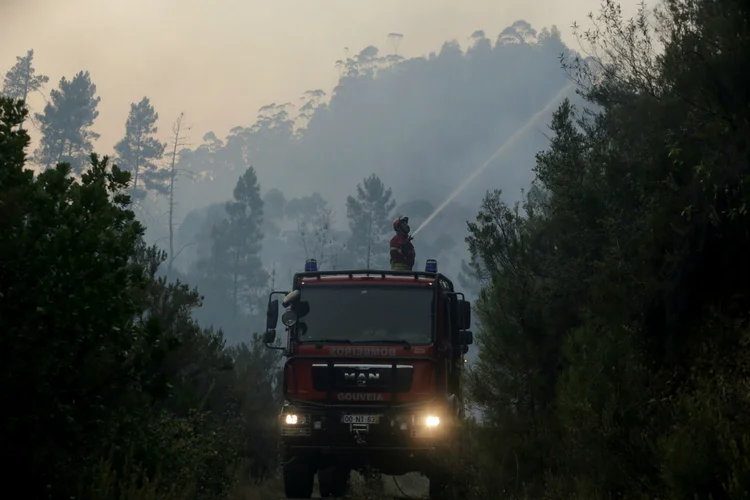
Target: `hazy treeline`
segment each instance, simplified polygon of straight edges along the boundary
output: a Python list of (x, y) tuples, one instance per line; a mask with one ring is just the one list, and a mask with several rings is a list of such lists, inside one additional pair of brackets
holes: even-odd
[[(31, 498), (222, 498), (241, 481), (262, 483), (274, 468), (277, 359), (252, 337), (268, 289), (288, 287), (290, 273), (314, 256), (327, 268), (360, 267), (368, 261), (368, 250), (385, 244), (394, 213), (406, 212), (420, 223), (455, 186), (567, 83), (557, 58), (561, 54), (582, 95), (575, 102), (565, 101), (551, 120), (550, 139), (534, 161), (511, 153), (503, 160), (521, 166), (480, 179), (459, 204), (418, 237), (418, 259), (437, 256), (477, 300), (478, 357), (465, 381), (474, 403), (484, 411), (467, 431), (467, 456), (457, 457), (466, 495), (478, 498), (742, 498), (748, 490), (748, 6), (738, 0), (664, 0), (655, 13), (624, 22), (615, 4), (605, 3), (593, 29), (580, 35), (592, 57), (585, 63), (564, 47), (555, 29), (537, 34), (525, 22), (514, 23), (493, 43), (476, 31), (469, 50), (446, 44), (438, 55), (407, 60), (380, 55), (374, 46), (340, 62), (341, 80), (327, 103), (321, 90), (308, 93), (299, 118), (287, 106), (267, 106), (252, 127), (237, 127), (223, 140), (207, 133), (199, 147), (187, 148), (189, 128), (182, 116), (174, 121), (170, 141), (159, 138), (155, 110), (147, 98), (133, 103), (124, 138), (115, 147), (116, 167), (95, 156), (96, 88), (87, 72), (60, 81), (46, 108), (29, 119), (19, 100), (48, 81), (32, 71), (33, 51), (21, 58), (5, 79), (0, 110), (0, 366), (5, 401), (11, 401), (0, 431), (7, 471)], [(26, 158), (29, 122), (43, 132), (39, 148)], [(469, 200), (492, 183), (477, 214)], [(28, 159), (45, 168), (38, 176), (23, 168)], [(384, 265), (386, 252), (369, 254), (373, 266)], [(468, 251), (471, 264), (462, 268), (460, 258)]]
[(665, 0), (652, 15), (645, 12), (631, 22), (621, 19), (616, 5), (606, 2), (591, 31), (580, 34), (584, 43), (604, 64), (596, 73), (574, 62), (571, 69), (595, 114), (565, 102), (554, 115), (550, 147), (537, 156), (534, 185), (520, 206), (505, 204), (496, 192), (488, 193), (468, 239), (475, 269), (484, 284), (477, 309), (481, 326), (478, 360), (470, 377), (471, 391), (487, 418), (478, 431), (476, 467), (486, 491), (527, 498), (628, 499), (745, 498), (750, 490), (749, 351), (748, 193), (750, 134), (748, 3), (731, 0)]
[[(197, 286), (205, 298), (203, 307), (193, 314), (203, 324), (222, 328), (231, 343), (248, 338), (250, 332), (262, 328), (262, 303), (271, 286), (286, 287), (307, 258), (317, 258), (321, 268), (386, 267), (392, 219), (398, 214), (410, 215), (414, 229), (423, 222), (453, 189), (568, 83), (557, 59), (569, 53), (555, 27), (537, 32), (523, 20), (505, 28), (493, 42), (481, 31), (474, 32), (465, 51), (455, 42), (445, 43), (439, 53), (409, 59), (393, 54), (383, 54), (372, 45), (335, 63), (341, 77), (330, 98), (324, 90), (307, 91), (296, 106), (289, 103), (264, 106), (251, 126), (237, 126), (222, 140), (210, 131), (196, 142), (195, 126), (183, 115), (169, 120), (166, 125), (147, 96), (131, 104), (123, 138), (114, 146), (113, 162), (133, 175), (129, 193), (135, 201), (134, 212), (147, 227), (146, 240), (166, 250), (169, 255), (162, 272)], [(531, 178), (531, 156), (518, 153), (543, 148), (546, 138), (538, 131), (522, 137), (494, 171), (490, 168), (429, 226), (416, 239), (418, 268), (429, 258), (438, 258), (442, 271), (462, 279), (462, 261), (469, 258), (464, 244), (467, 220), (473, 217), (487, 182), (504, 185), (514, 199)], [(31, 159), (41, 169), (65, 160), (80, 174), (98, 136), (93, 130), (100, 98), (90, 73), (83, 70), (69, 79), (64, 76), (50, 93), (47, 105), (30, 119), (42, 135)], [(50, 78), (37, 74), (30, 50), (5, 77), (4, 94), (20, 99), (43, 88)], [(246, 222), (232, 221), (229, 207), (241, 203), (250, 215)], [(218, 232), (233, 234), (239, 223), (244, 225), (244, 241), (230, 241)], [(478, 291), (472, 280), (460, 280), (471, 297)], [(237, 184), (244, 174), (250, 183)]]
[(0, 437), (6, 483), (29, 498), (220, 498), (234, 483), (238, 473), (261, 480), (273, 472), (275, 447), (274, 428), (278, 398), (274, 382), (277, 375), (275, 355), (254, 340), (227, 348), (220, 332), (198, 326), (190, 314), (199, 304), (198, 292), (188, 286), (156, 275), (167, 255), (143, 241), (143, 228), (129, 207), (129, 175), (95, 156), (79, 180), (72, 177), (70, 163), (60, 163), (36, 176), (24, 166), (28, 135), (18, 127), (26, 115), (20, 101), (0, 99), (0, 367), (0, 385), (5, 402)]

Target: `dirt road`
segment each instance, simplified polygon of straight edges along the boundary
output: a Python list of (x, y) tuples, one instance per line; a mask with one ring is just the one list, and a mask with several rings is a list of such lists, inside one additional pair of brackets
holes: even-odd
[[(420, 475), (416, 474), (410, 474), (403, 476), (382, 476), (382, 488), (383, 500), (407, 500), (424, 499), (428, 498), (428, 491), (429, 483), (427, 479)], [(349, 498), (356, 500), (359, 498), (368, 499), (374, 498), (373, 495), (376, 492), (366, 492), (363, 490), (364, 486), (364, 482), (359, 474), (353, 472), (352, 477), (352, 494)], [(312, 498), (321, 498), (318, 493), (316, 484)], [(282, 495), (281, 500), (287, 500)]]

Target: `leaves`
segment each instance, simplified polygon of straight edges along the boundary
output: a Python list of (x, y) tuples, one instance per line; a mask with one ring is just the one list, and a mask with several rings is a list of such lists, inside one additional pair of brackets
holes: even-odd
[[(226, 348), (222, 332), (201, 328), (192, 317), (201, 300), (195, 288), (156, 275), (167, 254), (142, 242), (144, 230), (130, 208), (130, 173), (91, 153), (89, 167), (74, 179), (70, 165), (63, 162), (36, 177), (24, 167), (28, 135), (17, 127), (26, 113), (20, 103), (0, 98), (0, 298), (0, 383), (6, 403), (0, 428), (0, 442), (7, 473), (23, 484), (29, 497), (84, 498), (119, 497), (137, 486), (160, 499), (190, 489), (190, 498), (212, 499), (225, 497), (233, 482), (232, 471), (242, 458), (266, 464), (252, 473), (264, 478), (274, 461), (275, 434), (269, 432), (276, 410), (275, 379), (276, 358), (256, 339), (250, 347)], [(254, 173), (248, 172), (230, 212), (243, 230), (260, 221), (262, 210), (238, 210), (259, 201)], [(264, 432), (259, 441), (254, 433)]]
[(160, 169), (155, 162), (162, 159), (167, 145), (154, 137), (158, 130), (156, 123), (159, 117), (146, 96), (139, 103), (131, 103), (130, 111), (126, 124), (126, 135), (114, 147), (121, 168), (132, 173), (132, 192), (140, 197), (139, 189), (151, 190), (161, 194), (167, 194), (168, 188), (167, 184), (168, 174), (167, 169)]
[[(3, 81), (3, 86), (0, 95), (9, 99), (27, 101), (30, 94), (41, 90), (44, 85), (49, 81), (49, 77), (42, 75), (37, 75), (33, 64), (34, 53), (33, 49), (27, 52), (26, 56), (22, 57), (16, 57), (17, 62), (5, 75)], [(17, 124), (22, 128), (24, 119)]]
[(217, 218), (210, 231), (211, 248), (208, 255), (197, 263), (194, 275), (199, 281), (199, 285), (210, 298), (207, 302), (206, 318), (214, 317), (218, 314), (227, 317), (237, 328), (231, 327), (232, 332), (244, 331), (249, 317), (261, 314), (259, 294), (264, 291), (269, 277), (260, 260), (261, 241), (263, 237), (262, 230), (264, 217), (263, 204), (254, 167), (249, 167), (238, 180), (233, 193), (233, 200), (226, 203), (223, 216)]
[(351, 233), (348, 249), (359, 268), (384, 268), (387, 262), (383, 257), (389, 253), (379, 250), (387, 248), (388, 235), (392, 230), (393, 211), (397, 203), (392, 198), (392, 190), (386, 187), (377, 175), (373, 174), (363, 180), (363, 184), (357, 184), (357, 190), (356, 197), (351, 196), (347, 197), (346, 204), (347, 216)]
[(38, 113), (34, 116), (39, 122), (42, 135), (39, 148), (35, 152), (34, 157), (36, 163), (46, 168), (50, 168), (59, 163), (68, 163), (75, 174), (83, 173), (87, 159), (93, 148), (93, 140), (98, 139), (99, 135), (90, 129), (98, 115), (97, 108), (101, 98), (96, 96), (97, 86), (91, 82), (89, 73), (81, 71), (71, 81), (63, 77), (59, 83), (59, 89), (55, 89), (50, 92), (50, 98), (42, 114)]
[[(487, 484), (507, 490), (523, 483), (528, 497), (629, 498), (729, 497), (737, 492), (748, 469), (735, 450), (745, 450), (747, 394), (735, 391), (746, 375), (737, 366), (746, 355), (748, 297), (746, 263), (750, 243), (746, 227), (747, 123), (746, 91), (735, 90), (748, 85), (748, 72), (738, 72), (740, 56), (747, 57), (747, 29), (729, 20), (747, 15), (747, 7), (731, 0), (716, 2), (669, 0), (651, 15), (643, 8), (632, 22), (623, 20), (618, 4), (606, 1), (593, 29), (583, 35), (598, 52), (598, 59), (572, 64), (589, 104), (580, 110), (565, 101), (552, 118), (550, 146), (537, 156), (536, 181), (521, 205), (507, 206), (497, 191), (487, 194), (475, 222), (469, 224), (473, 274), (484, 283), (477, 304), (480, 353), (468, 379), (474, 399), (485, 409), (484, 452), (496, 462)], [(507, 452), (518, 458), (515, 464), (504, 459)], [(654, 54), (658, 42), (665, 50)]]

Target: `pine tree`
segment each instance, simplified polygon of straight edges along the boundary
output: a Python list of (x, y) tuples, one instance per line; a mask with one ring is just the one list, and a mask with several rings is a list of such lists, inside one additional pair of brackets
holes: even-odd
[(364, 264), (368, 269), (372, 266), (383, 267), (387, 262), (388, 235), (391, 230), (392, 212), (397, 204), (392, 198), (392, 190), (384, 185), (377, 175), (373, 174), (357, 185), (357, 197), (349, 196), (346, 203), (347, 215), (351, 232), (351, 236), (348, 248), (357, 264)]
[(261, 229), (263, 222), (263, 205), (256, 173), (253, 167), (249, 167), (239, 179), (233, 193), (234, 200), (226, 203), (227, 218), (215, 227), (212, 236), (213, 242), (211, 267), (215, 277), (229, 284), (228, 294), (231, 299), (233, 314), (237, 315), (241, 300), (252, 309), (256, 304), (257, 296), (253, 295), (254, 290), (263, 289), (268, 281), (268, 274), (262, 267), (260, 258), (261, 244), (263, 236)]
[(35, 162), (47, 168), (61, 162), (69, 162), (73, 172), (81, 174), (87, 163), (87, 159), (93, 148), (92, 141), (98, 139), (99, 135), (89, 129), (98, 115), (97, 107), (101, 99), (96, 94), (96, 85), (91, 82), (89, 72), (81, 71), (71, 81), (61, 77), (59, 88), (51, 91), (49, 103), (44, 107), (44, 113), (35, 115), (40, 124), (42, 135), (40, 146), (35, 152)]
[(305, 259), (313, 258), (317, 261), (319, 270), (325, 267), (333, 268), (338, 258), (340, 249), (334, 231), (334, 224), (335, 220), (333, 210), (325, 206), (320, 211), (314, 212), (308, 217), (303, 218), (298, 221), (298, 241), (304, 252)]
[[(29, 94), (38, 91), (49, 81), (49, 77), (35, 74), (35, 69), (32, 64), (34, 55), (33, 49), (30, 49), (25, 57), (18, 56), (16, 64), (5, 75), (1, 94), (5, 97), (16, 100), (23, 100), (25, 104)], [(23, 119), (19, 125), (19, 129), (23, 129)]]
[(131, 190), (134, 197), (141, 198), (145, 195), (146, 191), (155, 191), (161, 194), (167, 194), (166, 182), (168, 174), (168, 170), (159, 170), (155, 162), (162, 159), (167, 145), (154, 137), (158, 130), (156, 123), (159, 116), (146, 96), (138, 103), (131, 103), (130, 112), (127, 120), (125, 137), (116, 144), (114, 148), (118, 159), (118, 166), (124, 170), (130, 171), (132, 176), (132, 185)]

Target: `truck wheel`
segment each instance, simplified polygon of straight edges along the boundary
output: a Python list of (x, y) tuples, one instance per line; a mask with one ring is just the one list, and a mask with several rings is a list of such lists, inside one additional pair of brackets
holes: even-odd
[(379, 491), (383, 488), (383, 483), (382, 474), (372, 468), (368, 468), (360, 472), (362, 474), (366, 488), (372, 491)]
[(298, 457), (283, 466), (282, 472), (285, 496), (289, 499), (302, 499), (311, 498), (314, 484), (314, 471), (306, 460)]
[(451, 480), (450, 476), (443, 474), (431, 474), (429, 477), (429, 498), (432, 500), (450, 500), (457, 499), (456, 489)]
[(349, 487), (350, 471), (348, 468), (337, 466), (319, 470), (318, 473), (318, 480), (320, 496), (323, 498), (334, 497), (344, 497), (348, 492)]

